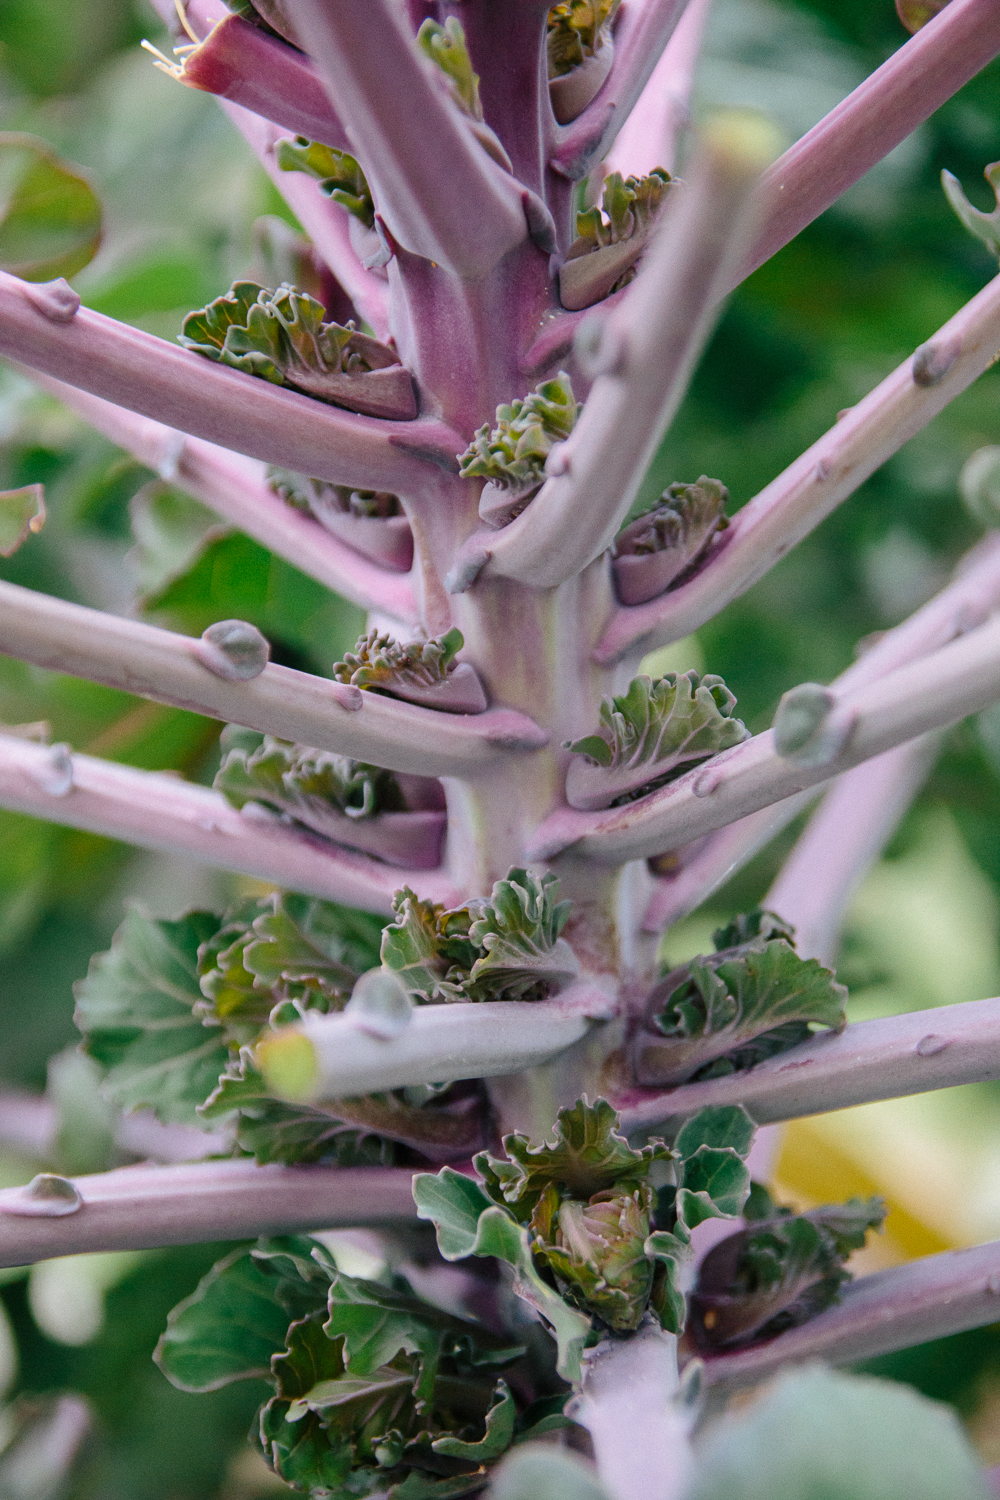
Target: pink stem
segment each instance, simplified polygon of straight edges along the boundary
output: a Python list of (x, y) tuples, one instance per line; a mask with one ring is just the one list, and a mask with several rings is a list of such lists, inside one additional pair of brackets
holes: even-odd
[(300, 222), (320, 257), (329, 268), (375, 336), (384, 342), (390, 337), (388, 314), (388, 293), (386, 283), (364, 268), (351, 243), (348, 231), (349, 216), (345, 208), (322, 195), (318, 182), (299, 172), (285, 172), (278, 167), (275, 158), (275, 143), (285, 134), (238, 104), (223, 102), (224, 111), (252, 148), (271, 179)]
[[(177, 1123), (163, 1124), (147, 1109), (120, 1116), (115, 1120), (115, 1143), (121, 1150), (156, 1162), (171, 1163), (187, 1161), (219, 1152), (220, 1136)], [(16, 1154), (43, 1161), (50, 1159), (58, 1126), (57, 1111), (49, 1098), (12, 1088), (5, 1088), (0, 1091), (0, 1142)]]
[(625, 807), (597, 814), (579, 813), (564, 807), (541, 825), (528, 857), (549, 858), (572, 846), (578, 855), (613, 864), (650, 856), (685, 843), (812, 786), (933, 729), (942, 728), (984, 708), (1000, 696), (1000, 619), (995, 619), (921, 660), (900, 668), (872, 684), (836, 694), (836, 722), (843, 731), (842, 749), (825, 764), (805, 767), (777, 754), (772, 729), (712, 758), (708, 765), (685, 774), (667, 787)]
[(453, 472), (463, 441), (442, 422), (427, 417), (407, 422), (358, 416), (213, 361), (82, 307), (67, 320), (53, 294), (0, 271), (0, 353), (129, 409), (233, 450), (331, 482), (398, 493), (423, 488), (437, 466)]
[(599, 663), (609, 664), (629, 652), (645, 651), (689, 634), (748, 589), (894, 453), (994, 362), (1000, 339), (1000, 277), (996, 277), (929, 340), (782, 473), (738, 512), (731, 526), (699, 572), (690, 581), (643, 605), (620, 608), (594, 654)]
[(711, 0), (688, 0), (687, 6), (635, 106), (622, 127), (607, 157), (607, 167), (625, 175), (647, 175), (658, 165), (675, 170), (679, 136), (690, 120), (690, 99)]
[(758, 1383), (786, 1365), (816, 1359), (842, 1366), (996, 1322), (1000, 1297), (1000, 1241), (975, 1247), (949, 1251), (859, 1278), (845, 1287), (840, 1302), (805, 1323), (758, 1347), (706, 1357), (702, 1376), (708, 1385), (735, 1387)]
[(252, 680), (231, 681), (217, 675), (202, 663), (199, 640), (60, 600), (8, 583), (0, 583), (0, 651), (43, 667), (96, 681), (214, 718), (388, 768), (428, 776), (473, 776), (510, 756), (542, 748), (547, 736), (534, 722), (516, 711), (496, 707), (479, 714), (445, 714), (270, 663)]
[(665, 1092), (634, 1088), (616, 1096), (624, 1130), (671, 1131), (701, 1107), (742, 1104), (760, 1125), (832, 1112), (866, 1103), (1000, 1078), (1000, 999), (990, 998), (851, 1024), (839, 1035), (829, 1032), (747, 1069), (706, 1081), (683, 1084)]
[(528, 236), (520, 184), (490, 159), (415, 48), (391, 0), (367, 0), (363, 7), (352, 0), (297, 0), (296, 25), (346, 125), (354, 155), (360, 160), (383, 218), (392, 235), (409, 251), (471, 277), (485, 274)]
[(390, 1222), (416, 1216), (411, 1193), (412, 1174), (408, 1169), (259, 1166), (244, 1158), (173, 1166), (139, 1166), (73, 1179), (83, 1204), (77, 1211), (61, 1217), (25, 1217), (16, 1213), (24, 1189), (0, 1190), (0, 1266), (17, 1266), (59, 1256), (106, 1250), (158, 1248), (171, 1245), (247, 1238), (262, 1234), (296, 1233), (350, 1225)]
[(843, 921), (848, 905), (866, 873), (892, 835), (930, 771), (940, 747), (939, 735), (929, 735), (901, 746), (858, 767), (833, 783), (764, 899), (763, 906), (780, 914), (796, 928), (796, 949), (803, 958), (816, 958), (829, 967), (836, 962)]
[(742, 280), (806, 227), (985, 66), (1000, 52), (1000, 10), (993, 0), (953, 0), (775, 163), (766, 176), (774, 207), (738, 278)]
[(114, 442), (130, 451), (136, 458), (307, 575), (364, 608), (414, 627), (418, 617), (411, 580), (375, 565), (330, 534), (319, 522), (283, 502), (267, 484), (262, 463), (146, 418), (48, 376), (27, 370), (23, 372)]
[(274, 821), (256, 820), (237, 811), (220, 794), (169, 775), (141, 770), (0, 734), (0, 807), (162, 852), (185, 855), (201, 863), (239, 872), (262, 882), (390, 915), (393, 893), (404, 884), (419, 889), (424, 896), (455, 905), (458, 897), (442, 873), (400, 869)]
[(626, 0), (614, 34), (615, 54), (612, 69), (602, 88), (580, 116), (557, 133), (554, 150), (550, 154), (550, 165), (563, 175), (575, 180), (584, 176), (595, 162), (601, 160), (624, 125), (651, 78), (658, 61), (680, 20), (688, 0)]

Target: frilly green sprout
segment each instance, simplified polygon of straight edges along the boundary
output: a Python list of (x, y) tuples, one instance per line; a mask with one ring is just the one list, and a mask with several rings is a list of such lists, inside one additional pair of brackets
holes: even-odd
[(294, 142), (282, 137), (275, 146), (275, 159), (281, 171), (301, 171), (318, 181), (322, 192), (342, 206), (369, 229), (374, 229), (375, 211), (372, 196), (364, 174), (355, 158), (347, 153), (298, 135)]
[(1000, 446), (986, 446), (975, 451), (964, 464), (959, 476), (958, 486), (961, 497), (968, 510), (979, 523), (991, 528), (1000, 527)]
[(577, 213), (576, 224), (578, 238), (568, 252), (570, 259), (610, 245), (619, 243), (647, 233), (654, 222), (673, 179), (666, 169), (657, 167), (649, 174), (639, 178), (632, 176), (625, 178), (618, 172), (611, 172), (605, 180), (601, 205)]
[(344, 659), (333, 665), (332, 676), (337, 681), (362, 688), (391, 688), (409, 683), (425, 687), (433, 687), (444, 682), (457, 666), (456, 656), (464, 644), (464, 637), (456, 627), (441, 636), (402, 644), (388, 633), (373, 629), (356, 643), (354, 652), (345, 653)]
[(602, 32), (618, 7), (619, 0), (566, 0), (550, 9), (548, 16), (548, 70), (550, 79), (565, 75), (581, 65), (596, 52), (602, 38)]
[(448, 80), (452, 96), (463, 112), (475, 121), (482, 121), (483, 114), (479, 93), (479, 77), (473, 70), (465, 39), (464, 29), (456, 17), (450, 15), (443, 25), (429, 18), (423, 21), (417, 33), (417, 43), (424, 55), (435, 63)]
[(719, 481), (702, 475), (694, 484), (674, 483), (664, 490), (660, 498), (637, 516), (618, 534), (615, 550), (616, 557), (628, 554), (645, 555), (667, 551), (678, 554), (683, 567), (695, 559), (716, 531), (728, 527), (725, 510), (729, 497), (728, 489)]
[(331, 809), (353, 819), (366, 819), (388, 811), (404, 811), (407, 805), (394, 774), (382, 768), (366, 765), (331, 752), (321, 751), (263, 735), (254, 749), (241, 742), (226, 748), (214, 785), (234, 807), (242, 808), (251, 802), (268, 807), (322, 833), (323, 815)]
[(675, 1084), (695, 1078), (715, 1077), (747, 1067), (809, 1039), (817, 1026), (841, 1031), (846, 1023), (847, 991), (831, 971), (814, 959), (804, 960), (795, 952), (791, 930), (769, 913), (758, 912), (716, 932), (716, 941), (729, 944), (712, 955), (700, 956), (672, 971), (649, 993), (648, 1010), (654, 1028), (668, 1041), (650, 1046), (639, 1042), (639, 1068), (659, 1082)]
[(397, 356), (386, 346), (356, 330), (352, 322), (344, 326), (326, 320), (324, 308), (316, 299), (285, 283), (273, 293), (251, 281), (237, 281), (229, 292), (185, 318), (179, 342), (187, 349), (279, 385), (286, 384), (318, 398), (342, 404), (350, 389), (344, 377), (353, 379), (400, 364)]
[(468, 448), (458, 456), (461, 476), (467, 478), (482, 477), (506, 490), (524, 490), (543, 481), (546, 458), (554, 446), (570, 436), (583, 405), (576, 401), (569, 376), (561, 370), (556, 377), (543, 383), (527, 396), (496, 407), (496, 426), (491, 429), (488, 423), (479, 428)]
[(882, 1228), (887, 1210), (882, 1198), (852, 1198), (843, 1204), (822, 1206), (802, 1214), (777, 1206), (762, 1186), (755, 1183), (743, 1213), (748, 1227), (714, 1247), (701, 1264), (692, 1300), (692, 1332), (697, 1343), (704, 1348), (735, 1347), (755, 1339), (768, 1338), (804, 1322), (838, 1300), (841, 1287), (852, 1278), (845, 1264), (851, 1254), (864, 1246), (868, 1231)]
[(984, 176), (991, 188), (997, 201), (996, 207), (988, 213), (977, 208), (970, 202), (957, 178), (949, 171), (943, 170), (941, 176), (942, 185), (950, 205), (965, 228), (985, 245), (991, 255), (1000, 258), (1000, 162), (993, 162), (984, 169)]
[(267, 485), (292, 508), (321, 516), (328, 507), (334, 507), (345, 514), (364, 519), (385, 519), (403, 514), (398, 497), (390, 492), (353, 489), (348, 486), (337, 485), (273, 465), (268, 467)]
[(483, 1001), (540, 999), (561, 988), (577, 974), (578, 963), (569, 946), (559, 935), (568, 917), (572, 903), (555, 901), (559, 881), (550, 872), (540, 878), (527, 870), (515, 868), (493, 886), (491, 896), (452, 910), (421, 899), (405, 886), (393, 897), (396, 920), (384, 929), (381, 953), (383, 965), (400, 976), (408, 992), (420, 1001)]

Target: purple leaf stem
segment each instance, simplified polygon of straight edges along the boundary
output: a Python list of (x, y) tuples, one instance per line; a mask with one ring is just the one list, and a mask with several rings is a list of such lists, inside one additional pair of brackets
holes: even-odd
[(365, 171), (386, 226), (398, 242), (411, 252), (470, 277), (484, 275), (528, 236), (520, 183), (487, 156), (432, 70), (419, 56), (391, 0), (297, 0), (296, 25), (346, 125), (353, 152)]
[[(702, 1082), (683, 1084), (666, 1092), (635, 1089), (616, 1097), (624, 1131), (672, 1129), (701, 1107), (742, 1104), (759, 1125), (822, 1114), (863, 1104), (1000, 1078), (1000, 998), (989, 998), (850, 1024), (840, 1035), (829, 1032), (747, 1069)], [(650, 1072), (656, 1064), (650, 1052), (648, 1062)]]
[(630, 115), (621, 127), (607, 158), (608, 169), (620, 171), (623, 176), (648, 174), (659, 165), (675, 171), (678, 140), (682, 131), (690, 123), (690, 100), (711, 0), (688, 0), (686, 7)]
[(817, 1359), (836, 1365), (850, 1364), (996, 1322), (1000, 1313), (1000, 1241), (944, 1252), (862, 1277), (844, 1287), (840, 1302), (809, 1321), (757, 1347), (710, 1356), (704, 1360), (703, 1378), (709, 1386), (739, 1387), (757, 1383), (790, 1364)]
[(738, 276), (741, 281), (806, 227), (985, 66), (1000, 52), (1000, 9), (993, 0), (950, 0), (949, 4), (794, 145), (768, 171), (764, 180), (772, 192), (772, 210)]
[(528, 853), (530, 859), (549, 858), (573, 845), (577, 854), (614, 865), (677, 847), (805, 789), (929, 731), (950, 725), (1000, 699), (1000, 618), (995, 618), (929, 656), (893, 671), (879, 681), (834, 694), (836, 721), (843, 731), (842, 749), (825, 764), (803, 767), (777, 755), (772, 729), (718, 755), (665, 788), (627, 806), (595, 815), (561, 808), (542, 824)]
[(306, 232), (316, 251), (348, 295), (360, 317), (369, 324), (375, 337), (384, 342), (390, 337), (387, 287), (385, 282), (364, 268), (351, 242), (349, 232), (349, 216), (345, 208), (322, 195), (319, 183), (300, 172), (285, 172), (278, 167), (275, 158), (275, 144), (285, 133), (238, 104), (223, 101), (222, 108), (247, 141)]
[(545, 1063), (587, 1034), (593, 1015), (607, 1019), (611, 1009), (607, 991), (583, 980), (552, 1000), (531, 1002), (503, 1001), (418, 1006), (403, 1031), (389, 1039), (367, 1033), (352, 1014), (307, 1017), (297, 1029), (311, 1044), (315, 1065), (315, 1079), (309, 1098), (321, 1101), (441, 1080), (503, 1076)]
[(387, 1222), (416, 1217), (411, 1190), (412, 1174), (408, 1169), (257, 1165), (249, 1159), (233, 1159), (172, 1166), (135, 1166), (73, 1179), (83, 1202), (79, 1210), (62, 1217), (23, 1217), (6, 1210), (18, 1201), (19, 1188), (0, 1190), (0, 1266), (19, 1266), (54, 1257), (96, 1251), (151, 1248)]
[(50, 310), (44, 288), (0, 271), (0, 353), (124, 407), (233, 450), (331, 482), (397, 493), (424, 488), (439, 467), (454, 473), (463, 440), (441, 421), (428, 417), (399, 421), (359, 416), (208, 359), (83, 307), (67, 319)]
[(578, 118), (555, 133), (549, 157), (550, 166), (561, 175), (576, 180), (584, 176), (609, 148), (643, 92), (665, 47), (679, 22), (689, 0), (625, 0), (620, 19), (614, 31), (615, 56), (610, 74), (599, 92)]
[(932, 734), (907, 743), (869, 761), (835, 781), (807, 825), (762, 903), (767, 909), (776, 911), (795, 927), (797, 952), (804, 958), (816, 958), (829, 967), (836, 962), (844, 916), (856, 889), (890, 838), (930, 771), (940, 748), (940, 735)]
[(442, 872), (400, 869), (275, 821), (256, 820), (237, 811), (220, 794), (169, 775), (141, 770), (0, 734), (0, 807), (163, 852), (185, 855), (201, 863), (232, 870), (281, 887), (390, 915), (393, 893), (404, 884), (417, 888), (424, 897), (455, 905), (459, 897)]
[(619, 609), (594, 655), (603, 664), (610, 664), (629, 652), (643, 652), (690, 634), (751, 586), (888, 459), (994, 362), (1000, 342), (1000, 279), (999, 275), (855, 407), (845, 411), (835, 425), (737, 513), (728, 531), (709, 552), (704, 566), (691, 580), (645, 604)]
[(53, 378), (25, 369), (24, 373), (96, 428), (170, 483), (201, 501), (216, 513), (306, 574), (352, 602), (413, 627), (418, 621), (417, 605), (410, 579), (377, 566), (336, 538), (315, 519), (286, 504), (266, 483), (264, 464), (198, 438), (192, 437)]
[(708, 146), (686, 187), (673, 190), (642, 270), (625, 298), (606, 318), (596, 312), (592, 321), (593, 339), (586, 362), (596, 377), (583, 412), (570, 437), (549, 454), (546, 483), (519, 516), (500, 531), (479, 530), (464, 544), (451, 577), (456, 592), (467, 586), (478, 558), (485, 573), (508, 577), (537, 588), (554, 587), (580, 571), (610, 545), (685, 390), (696, 359), (715, 318), (723, 284), (746, 239), (759, 206), (752, 191), (760, 163), (724, 145)]
[(101, 682), (146, 697), (358, 760), (417, 775), (473, 777), (511, 756), (536, 750), (546, 743), (546, 734), (532, 720), (513, 710), (495, 708), (476, 715), (444, 714), (271, 663), (250, 681), (229, 681), (202, 665), (196, 639), (74, 604), (4, 582), (0, 584), (0, 651), (36, 665)]

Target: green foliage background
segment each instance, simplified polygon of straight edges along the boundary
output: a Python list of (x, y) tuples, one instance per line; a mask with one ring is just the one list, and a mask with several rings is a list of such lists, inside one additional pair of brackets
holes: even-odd
[[(716, 474), (741, 505), (982, 286), (993, 270), (986, 252), (957, 227), (937, 183), (946, 165), (986, 207), (982, 166), (1000, 155), (996, 63), (734, 296), (648, 482), (648, 498), (669, 482)], [(0, 9), (0, 129), (33, 131), (88, 170), (106, 206), (106, 241), (96, 260), (73, 281), (89, 306), (173, 339), (184, 316), (251, 268), (254, 218), (288, 212), (211, 100), (156, 73), (137, 41), (160, 30), (138, 0), (5, 0)], [(0, 572), (8, 580), (123, 613), (143, 594), (148, 617), (189, 633), (231, 615), (255, 622), (273, 642), (277, 659), (323, 673), (359, 633), (360, 615), (242, 535), (202, 535), (205, 517), (185, 511), (185, 544), (169, 551), (162, 538), (135, 556), (128, 501), (154, 477), (7, 369), (0, 372), (0, 489), (44, 481), (50, 521)], [(962, 461), (981, 444), (1000, 442), (1000, 372), (990, 371), (748, 594), (702, 630), (670, 665), (701, 666), (725, 676), (751, 729), (765, 727), (783, 690), (802, 680), (826, 680), (849, 664), (857, 638), (895, 623), (932, 592), (977, 533), (955, 497)], [(144, 1255), (90, 1259), (77, 1273), (106, 1304), (102, 1329), (75, 1348), (43, 1312), (45, 1277), (8, 1273), (3, 1295), (20, 1353), (11, 1391), (80, 1390), (95, 1403), (99, 1429), (73, 1490), (80, 1500), (252, 1500), (275, 1486), (243, 1459), (242, 1436), (262, 1392), (246, 1386), (199, 1398), (173, 1391), (148, 1359), (167, 1312), (220, 1253), (217, 1246)], [(993, 893), (1000, 879), (1000, 717), (992, 712), (951, 732), (937, 768), (850, 923), (843, 967), (857, 1015), (982, 996), (999, 980)], [(49, 1058), (74, 1043), (71, 986), (120, 921), (126, 896), (167, 917), (192, 904), (224, 900), (234, 887), (226, 877), (11, 814), (0, 813), (0, 1076), (5, 1086), (42, 1090)], [(793, 139), (906, 39), (890, 0), (718, 0), (698, 100), (765, 107)], [(49, 720), (53, 740), (115, 759), (209, 781), (217, 763), (217, 726), (192, 715), (0, 659), (0, 723)], [(988, 1329), (879, 1363), (889, 1373), (979, 1416), (1000, 1373), (1000, 1336)], [(670, 949), (696, 951), (702, 929), (761, 897), (792, 832), (738, 878)], [(970, 1093), (958, 1130), (997, 1129), (1000, 1107), (995, 1090)], [(0, 1143), (0, 1182), (23, 1181), (39, 1162)], [(930, 922), (932, 954), (914, 963), (914, 931)], [(937, 887), (945, 906), (928, 916), (928, 890)]]

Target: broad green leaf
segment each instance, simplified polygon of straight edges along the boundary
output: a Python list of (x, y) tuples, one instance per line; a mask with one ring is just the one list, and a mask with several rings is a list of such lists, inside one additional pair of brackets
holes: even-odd
[(678, 1217), (690, 1228), (712, 1217), (737, 1217), (741, 1212), (750, 1188), (749, 1171), (741, 1158), (733, 1149), (702, 1146), (691, 1156), (686, 1158), (678, 1172), (679, 1183), (676, 1202)]
[(479, 1442), (468, 1442), (452, 1437), (439, 1438), (432, 1443), (433, 1450), (443, 1456), (481, 1463), (489, 1462), (498, 1457), (510, 1446), (514, 1435), (516, 1415), (515, 1402), (505, 1382), (501, 1380), (497, 1383), (494, 1402), (486, 1416), (486, 1434)]
[(137, 571), (138, 602), (142, 608), (155, 607), (162, 592), (191, 569), (212, 541), (229, 534), (232, 529), (219, 519), (218, 515), (199, 502), (161, 481), (153, 481), (140, 489), (129, 502), (130, 521), (136, 544), (129, 557)]
[(544, 382), (528, 395), (496, 407), (496, 426), (485, 423), (475, 434), (468, 448), (458, 456), (461, 477), (482, 477), (502, 488), (520, 491), (543, 482), (546, 459), (554, 446), (569, 437), (583, 407), (575, 398), (569, 376), (561, 370), (556, 377)]
[(381, 946), (381, 961), (384, 966), (397, 974), (408, 992), (420, 999), (429, 1000), (437, 996), (448, 966), (439, 923), (443, 908), (420, 898), (407, 887), (402, 887), (393, 897), (393, 909), (397, 918), (383, 930)]
[(653, 993), (654, 1001), (662, 1006), (655, 1024), (672, 1045), (657, 1052), (657, 1077), (663, 1083), (677, 1083), (698, 1076), (713, 1076), (751, 1065), (765, 1056), (807, 1040), (814, 1025), (841, 1031), (846, 1022), (847, 989), (836, 981), (834, 973), (814, 959), (802, 960), (786, 939), (757, 937), (739, 948), (697, 958), (665, 978)]
[(36, 534), (41, 530), (46, 518), (43, 485), (31, 484), (15, 490), (0, 491), (0, 556), (11, 557), (32, 534)]
[(271, 1358), (285, 1348), (289, 1316), (276, 1297), (277, 1278), (269, 1268), (255, 1259), (248, 1248), (232, 1252), (205, 1276), (194, 1293), (173, 1309), (153, 1357), (172, 1384), (185, 1391), (210, 1391), (239, 1379), (269, 1375)]
[(213, 1091), (230, 1055), (220, 1029), (203, 1025), (192, 1009), (201, 997), (197, 974), (197, 949), (217, 931), (218, 918), (207, 912), (194, 912), (174, 922), (150, 919), (131, 910), (116, 933), (110, 951), (93, 957), (88, 975), (76, 986), (76, 1023), (85, 1036), (85, 1050), (107, 1069), (105, 1088), (109, 1098), (126, 1111), (149, 1105), (162, 1120), (198, 1124), (197, 1108)]
[(730, 1148), (741, 1157), (746, 1157), (753, 1142), (756, 1128), (753, 1121), (741, 1105), (729, 1106), (706, 1106), (686, 1120), (674, 1140), (674, 1150), (683, 1158), (694, 1156), (700, 1147)]
[(445, 1166), (437, 1174), (417, 1173), (413, 1180), (413, 1192), (418, 1218), (435, 1223), (440, 1254), (448, 1261), (462, 1259), (476, 1252), (480, 1218), (492, 1205), (491, 1199), (474, 1179)]
[(698, 1448), (697, 1471), (686, 1500), (857, 1500), (986, 1500), (987, 1489), (979, 1463), (953, 1411), (899, 1384), (837, 1373), (815, 1366), (786, 1371), (751, 1405), (709, 1427)]
[(633, 679), (624, 695), (602, 699), (599, 732), (569, 744), (568, 749), (613, 772), (649, 766), (650, 777), (658, 780), (744, 741), (750, 735), (743, 722), (732, 715), (736, 700), (720, 676), (691, 671), (668, 674), (655, 680), (643, 675)]
[(42, 282), (61, 277), (71, 277), (93, 259), (101, 242), (102, 211), (99, 199), (80, 169), (69, 166), (46, 142), (32, 135), (5, 131), (0, 134), (0, 269), (32, 282)]

